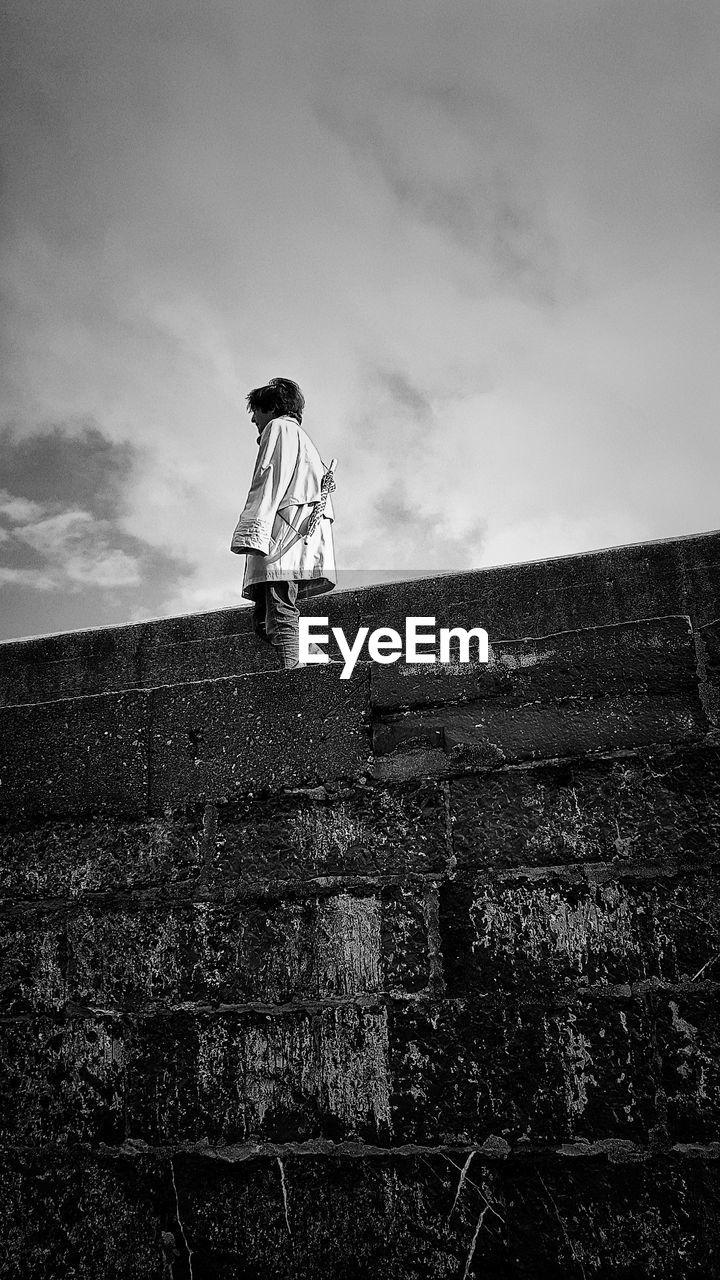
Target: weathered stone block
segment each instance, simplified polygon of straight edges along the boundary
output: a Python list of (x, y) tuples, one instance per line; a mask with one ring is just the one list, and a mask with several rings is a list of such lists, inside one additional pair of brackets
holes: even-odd
[[(428, 665), (423, 668), (398, 664), (371, 667), (371, 704), (377, 713), (502, 698), (505, 704), (573, 698), (603, 697), (628, 692), (668, 693), (694, 689), (697, 682), (692, 628), (687, 617), (664, 617), (539, 636), (521, 640), (490, 639), (490, 660), (488, 664)], [(477, 657), (477, 645), (471, 645), (471, 658)]]
[(387, 1017), (385, 1006), (345, 1004), (273, 1016), (256, 1013), (188, 1016), (179, 1014), (140, 1022), (136, 1029), (132, 1065), (127, 1074), (126, 1115), (128, 1136), (153, 1143), (182, 1142), (236, 1143), (251, 1140), (300, 1141), (321, 1136), (336, 1140), (351, 1137), (387, 1141), (391, 1128)]
[(406, 1142), (482, 1142), (491, 1133), (513, 1142), (523, 1138), (539, 1143), (614, 1137), (644, 1141), (655, 1119), (654, 1093), (650, 1080), (653, 1038), (652, 1024), (640, 1002), (612, 1000), (551, 1005), (516, 1001), (494, 994), (480, 1000), (448, 1001), (434, 1011), (419, 1005), (395, 1005), (390, 1036), (394, 1088), (392, 1116), (394, 1132)]
[(6, 920), (0, 938), (0, 1011), (7, 1015), (61, 1011), (71, 1004), (121, 1012), (176, 1006), (260, 1003), (271, 1004), (391, 991), (417, 991), (426, 987), (431, 973), (425, 902), (422, 894), (398, 887), (352, 894), (339, 892), (299, 900), (232, 902), (194, 901), (151, 907), (138, 900), (123, 908), (88, 908)]
[(24, 1151), (3, 1150), (0, 1162), (0, 1250), (4, 1280), (128, 1280), (161, 1280), (168, 1275), (162, 1227), (178, 1229), (173, 1217), (174, 1200), (167, 1161), (148, 1170), (146, 1161), (116, 1156), (97, 1157), (80, 1148), (62, 1152), (44, 1148)]
[(646, 860), (658, 863), (673, 859), (699, 862), (720, 847), (720, 751), (716, 746), (684, 749), (660, 749), (609, 760), (581, 760), (521, 769), (510, 769), (454, 780), (449, 784), (454, 852), (461, 866), (549, 865), (585, 861)]
[(76, 899), (100, 894), (161, 886), (169, 887), (196, 877), (205, 865), (201, 814), (195, 818), (176, 815), (132, 822), (109, 818), (97, 818), (79, 822), (9, 824), (0, 828), (0, 906), (7, 907), (18, 900)]
[(583, 867), (537, 879), (529, 875), (497, 880), (462, 873), (442, 888), (440, 922), (444, 973), (450, 993), (521, 991), (533, 997), (581, 985), (631, 984), (654, 978), (675, 983), (694, 979), (712, 956), (720, 951), (720, 866), (705, 875), (635, 879), (587, 869), (595, 882), (588, 883)]
[(439, 784), (427, 781), (389, 787), (353, 784), (331, 789), (322, 786), (297, 793), (246, 797), (217, 807), (217, 867), (236, 876), (280, 880), (294, 877), (365, 874), (428, 873), (443, 869), (448, 854), (445, 792)]
[(176, 1176), (185, 1222), (201, 1274), (236, 1280), (242, 1275), (326, 1278), (380, 1276), (398, 1280), (408, 1277), (462, 1277), (481, 1208), (489, 1202), (488, 1224), (476, 1246), (478, 1264), (502, 1266), (505, 1199), (496, 1171), (482, 1166), (471, 1167), (457, 1203), (453, 1203), (466, 1154), (332, 1154), (322, 1157), (284, 1152), (276, 1157), (260, 1156), (237, 1165), (213, 1167), (182, 1156), (176, 1160)]
[(142, 627), (136, 626), (100, 628), (87, 632), (74, 632), (0, 644), (0, 706), (32, 704), (91, 695), (141, 686), (138, 646)]
[[(535, 702), (522, 706), (507, 706), (500, 700), (490, 700), (434, 710), (413, 712), (388, 723), (373, 726), (373, 749), (378, 757), (421, 747), (444, 751), (448, 759), (448, 772), (464, 766), (490, 767), (507, 762), (559, 758), (668, 742), (686, 743), (703, 738), (709, 725), (697, 691), (686, 693), (610, 696), (601, 698), (561, 701), (544, 705)], [(376, 762), (372, 771), (375, 777), (384, 777)]]
[(150, 692), (151, 743), (149, 792), (151, 812), (205, 798), (226, 799), (258, 788), (273, 791), (307, 782), (321, 783), (362, 774), (370, 747), (363, 720), (367, 699), (367, 676), (362, 671), (341, 683), (337, 667), (284, 671), (156, 689)]
[(302, 1280), (380, 1275), (388, 1280), (423, 1280), (432, 1277), (496, 1277), (565, 1280), (569, 1277), (632, 1276), (676, 1280), (702, 1280), (716, 1274), (716, 1257), (720, 1242), (720, 1195), (715, 1164), (678, 1159), (619, 1165), (601, 1159), (515, 1159), (489, 1164), (480, 1156), (454, 1150), (411, 1154), (302, 1156), (284, 1152), (280, 1160), (265, 1154), (228, 1167), (179, 1155), (174, 1163), (180, 1204), (197, 1276), (236, 1280), (249, 1273), (261, 1280), (290, 1275)]
[[(251, 629), (234, 634), (181, 640), (160, 646), (147, 647), (142, 659), (141, 678), (143, 687), (181, 684), (237, 676), (243, 673), (279, 670), (277, 653), (257, 638)], [(168, 671), (172, 672), (172, 679), (168, 681)]]
[(130, 692), (0, 709), (0, 820), (25, 817), (76, 816), (92, 812), (135, 815), (145, 812), (147, 796), (147, 694)]
[(668, 1136), (672, 1142), (716, 1142), (720, 1133), (720, 1002), (717, 985), (713, 984), (709, 991), (681, 991), (665, 997), (659, 994), (656, 999), (658, 1057), (661, 1065), (659, 1079), (661, 1092), (658, 1100), (661, 1113), (666, 1106)]
[(124, 1030), (120, 1023), (107, 1019), (99, 1020), (35, 1018), (0, 1023), (0, 1141), (29, 1145), (58, 1141), (118, 1144), (124, 1136), (123, 1104), (124, 1096)]

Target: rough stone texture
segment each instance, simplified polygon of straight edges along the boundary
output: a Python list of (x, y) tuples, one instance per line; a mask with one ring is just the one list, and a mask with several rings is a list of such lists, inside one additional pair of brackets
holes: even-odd
[(120, 893), (129, 889), (160, 887), (164, 893), (173, 891), (174, 886), (200, 874), (205, 865), (206, 842), (201, 813), (193, 819), (177, 814), (162, 818), (135, 822), (91, 818), (79, 822), (10, 823), (0, 828), (0, 906), (6, 907), (23, 900), (48, 900)]
[[(672, 614), (685, 614), (700, 626), (720, 616), (720, 532), (614, 548), (572, 556), (335, 593), (307, 602), (303, 609), (354, 635), (359, 625), (399, 627), (402, 631), (406, 616), (435, 616), (439, 626), (485, 626), (492, 639), (531, 636)], [(33, 702), (105, 691), (173, 683), (176, 659), (178, 679), (203, 679), (268, 669), (266, 648), (252, 640), (250, 609), (242, 607), (139, 624), (0, 644), (0, 703)]]
[(259, 788), (277, 789), (309, 782), (321, 783), (362, 773), (371, 747), (361, 719), (367, 696), (367, 673), (362, 669), (346, 682), (340, 682), (333, 668), (307, 668), (290, 673), (270, 672), (254, 678), (227, 679), (156, 689), (150, 694), (151, 720), (149, 804), (152, 812), (205, 797), (225, 797)]
[(448, 856), (446, 795), (441, 785), (424, 779), (392, 787), (363, 783), (292, 788), (270, 795), (251, 793), (226, 803), (197, 804), (140, 822), (97, 819), (37, 823), (19, 822), (0, 825), (0, 907), (21, 899), (73, 898), (156, 888), (175, 895), (199, 880), (224, 886), (231, 893), (235, 884), (260, 886), (328, 876), (370, 876), (443, 871)]
[(238, 1163), (211, 1161), (187, 1154), (154, 1159), (148, 1156), (22, 1155), (11, 1157), (0, 1173), (0, 1195), (10, 1229), (5, 1273), (9, 1280), (45, 1280), (50, 1275), (92, 1276), (93, 1280), (162, 1280), (193, 1275), (194, 1280), (265, 1280), (286, 1275), (302, 1280), (378, 1275), (394, 1280), (458, 1277), (571, 1280), (611, 1275), (697, 1280), (716, 1275), (720, 1242), (720, 1202), (717, 1161), (694, 1160), (680, 1154), (619, 1164), (608, 1153), (489, 1161), (483, 1152), (446, 1151), (357, 1156), (353, 1151), (305, 1155), (288, 1150), (251, 1156)]
[(707, 690), (707, 710), (716, 728), (720, 728), (720, 618), (699, 629), (697, 633), (697, 640), (700, 662), (708, 683)]
[(482, 1142), (495, 1133), (508, 1143), (556, 1144), (576, 1140), (632, 1140), (648, 1146), (661, 1131), (672, 1141), (714, 1142), (719, 1098), (717, 985), (696, 990), (654, 990), (641, 996), (614, 991), (554, 999), (492, 993), (436, 1002), (361, 998), (281, 1009), (206, 1012), (193, 1009), (157, 1015), (17, 1019), (4, 1025), (2, 1135), (26, 1142), (118, 1142), (128, 1138), (155, 1144), (211, 1144), (359, 1139), (380, 1145)]
[[(665, 1169), (641, 1164), (622, 1172), (603, 1161), (584, 1167), (556, 1161), (487, 1166), (480, 1157), (470, 1164), (460, 1186), (467, 1155), (451, 1152), (389, 1159), (332, 1160), (333, 1183), (328, 1185), (321, 1162), (283, 1158), (284, 1198), (278, 1164), (255, 1160), (249, 1168), (218, 1170), (198, 1185), (198, 1169), (183, 1161), (178, 1170), (191, 1238), (197, 1246), (192, 1265), (197, 1278), (215, 1275), (234, 1280), (248, 1264), (258, 1276), (282, 1274), (305, 1277), (381, 1275), (396, 1280), (407, 1277), (570, 1277), (618, 1275), (697, 1277), (714, 1273), (718, 1249), (718, 1192), (714, 1169), (672, 1162)], [(238, 1227), (250, 1217), (251, 1231)]]
[(163, 1188), (159, 1172), (128, 1157), (99, 1158), (80, 1148), (72, 1153), (41, 1149), (5, 1152), (0, 1170), (0, 1222), (4, 1223), (3, 1280), (47, 1280), (51, 1277), (86, 1277), (90, 1280), (169, 1280), (171, 1273), (165, 1265), (176, 1252), (163, 1247), (163, 1224), (176, 1225), (174, 1207)]
[(446, 794), (440, 785), (425, 779), (389, 788), (366, 784), (345, 785), (333, 788), (322, 786), (271, 796), (255, 795), (217, 806), (216, 831), (217, 865), (237, 875), (284, 880), (291, 877), (366, 874), (426, 873), (444, 869), (447, 853)]
[(325, 1277), (720, 1277), (720, 1025), (720, 744), (718, 737), (720, 534), (338, 595), (310, 606), (352, 635), (358, 625), (403, 627), (405, 615), (435, 615), (439, 625), (487, 626), (493, 647), (492, 666), (466, 670), (359, 667), (349, 683), (334, 668), (278, 673), (252, 636), (246, 609), (0, 646), (4, 769), (0, 794), (0, 1210), (4, 1274), (63, 1280)]
[(353, 1137), (388, 1142), (391, 1129), (387, 1012), (382, 1005), (346, 1004), (274, 1015), (257, 1013), (184, 1016), (145, 1020), (137, 1027), (127, 1085), (126, 1108), (128, 1136), (153, 1143), (180, 1142), (236, 1143), (256, 1140), (299, 1141), (321, 1137), (333, 1140)]
[(577, 1001), (556, 1006), (489, 996), (484, 999), (446, 1002), (434, 1011), (409, 1004), (396, 1012), (394, 1035), (399, 1051), (393, 1062), (395, 1085), (394, 1129), (407, 1141), (427, 1143), (467, 1141), (480, 1143), (493, 1133), (510, 1142), (559, 1143), (581, 1138), (591, 1141), (600, 1137), (644, 1141), (657, 1121), (650, 1070), (653, 1052), (653, 1024), (640, 1002), (631, 1000)]
[(586, 879), (587, 867), (566, 869), (536, 880), (531, 874), (488, 882), (487, 877), (462, 874), (443, 888), (440, 922), (446, 981), (451, 992), (545, 992), (550, 996), (578, 984), (607, 986), (643, 983), (656, 979), (671, 983), (690, 982), (701, 976), (720, 978), (713, 959), (720, 954), (720, 863), (709, 874), (653, 877), (633, 875), (632, 865), (621, 872), (611, 864), (602, 871), (593, 866), (591, 882)]
[(598, 760), (579, 759), (529, 768), (503, 770), (451, 781), (450, 792), (453, 850), (461, 866), (549, 865), (578, 862), (647, 861), (657, 864), (670, 861), (703, 862), (720, 850), (720, 749), (713, 744), (686, 749), (661, 749)]
[(0, 713), (0, 820), (25, 816), (42, 817), (98, 813), (137, 814), (145, 812), (147, 791), (147, 694), (132, 692), (3, 709)]
[[(518, 708), (491, 702), (411, 714), (392, 723), (376, 725), (372, 741), (378, 757), (420, 746), (444, 753), (443, 772), (449, 774), (459, 766), (490, 767), (506, 762), (574, 756), (665, 742), (688, 742), (704, 738), (708, 723), (697, 692), (684, 694), (611, 697), (544, 705), (533, 702)], [(395, 780), (393, 760), (373, 763), (372, 775), (379, 780)]]
[(227, 905), (208, 900), (151, 906), (140, 900), (125, 907), (59, 908), (30, 922), (26, 910), (7, 921), (0, 940), (0, 1014), (58, 1013), (70, 1004), (107, 1010), (140, 1012), (157, 1008), (258, 1003), (273, 1005), (386, 991), (421, 991), (431, 979), (425, 900), (416, 890), (388, 887), (363, 893), (329, 892), (325, 896), (293, 901), (237, 901)]
[(450, 667), (446, 664), (373, 666), (371, 670), (371, 704), (379, 712), (499, 698), (511, 705), (534, 700), (599, 697), (625, 692), (675, 692), (696, 687), (696, 657), (690, 620), (684, 617), (667, 617), (512, 641), (492, 639), (488, 665), (473, 661)]
[(21, 1146), (57, 1142), (105, 1142), (116, 1145), (124, 1136), (123, 1106), (125, 1093), (124, 1028), (120, 1020), (67, 1018), (63, 1015), (56, 1018), (21, 1018), (0, 1024), (0, 1139), (5, 1145), (15, 1141)]
[[(490, 665), (374, 667), (371, 674), (371, 703), (374, 711), (373, 748), (378, 757), (409, 751), (443, 752), (450, 758), (439, 766), (443, 773), (460, 764), (486, 766), (519, 760), (578, 755), (648, 743), (689, 740), (705, 735), (709, 723), (698, 680), (696, 646), (688, 618), (664, 618), (541, 637), (535, 640), (496, 643)], [(396, 777), (394, 762), (374, 764), (374, 777)]]
[(710, 991), (681, 991), (666, 1000), (658, 995), (656, 999), (659, 1055), (661, 1063), (659, 1105), (667, 1102), (667, 1128), (671, 1141), (694, 1142), (716, 1141), (718, 1134), (718, 1114), (720, 1106), (720, 988), (715, 984)]

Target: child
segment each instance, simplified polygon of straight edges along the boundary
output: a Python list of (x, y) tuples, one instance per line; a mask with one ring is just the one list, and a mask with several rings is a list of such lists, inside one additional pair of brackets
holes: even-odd
[[(247, 406), (258, 432), (259, 449), (250, 490), (232, 539), (231, 551), (247, 555), (242, 595), (254, 602), (254, 627), (256, 635), (279, 650), (282, 666), (287, 669), (298, 667), (298, 599), (332, 590), (336, 582), (332, 530), (334, 516), (329, 491), (335, 486), (316, 448), (301, 425), (305, 401), (299, 386), (289, 379), (274, 378), (265, 386), (254, 389), (247, 395)], [(328, 492), (323, 506), (316, 508), (324, 488)], [(312, 518), (319, 511), (320, 519)]]

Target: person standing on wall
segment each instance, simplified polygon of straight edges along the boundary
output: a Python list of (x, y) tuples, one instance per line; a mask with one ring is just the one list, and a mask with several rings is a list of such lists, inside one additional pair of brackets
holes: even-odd
[(336, 582), (332, 526), (334, 515), (330, 494), (334, 487), (334, 462), (326, 468), (317, 449), (301, 424), (306, 401), (297, 383), (287, 378), (272, 378), (268, 384), (251, 390), (245, 400), (258, 434), (259, 448), (249, 493), (232, 538), (231, 552), (247, 555), (242, 595), (254, 602), (254, 633), (277, 650), (283, 667), (289, 670), (298, 667), (299, 600), (334, 589)]

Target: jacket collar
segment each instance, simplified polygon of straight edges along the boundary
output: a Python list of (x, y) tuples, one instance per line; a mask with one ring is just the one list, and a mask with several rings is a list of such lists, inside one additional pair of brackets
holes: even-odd
[(289, 415), (278, 415), (278, 417), (269, 420), (263, 429), (259, 434), (257, 438), (257, 443), (260, 444), (266, 432), (273, 422), (280, 421), (287, 421), (292, 423), (297, 428), (302, 430), (301, 426), (293, 416)]

